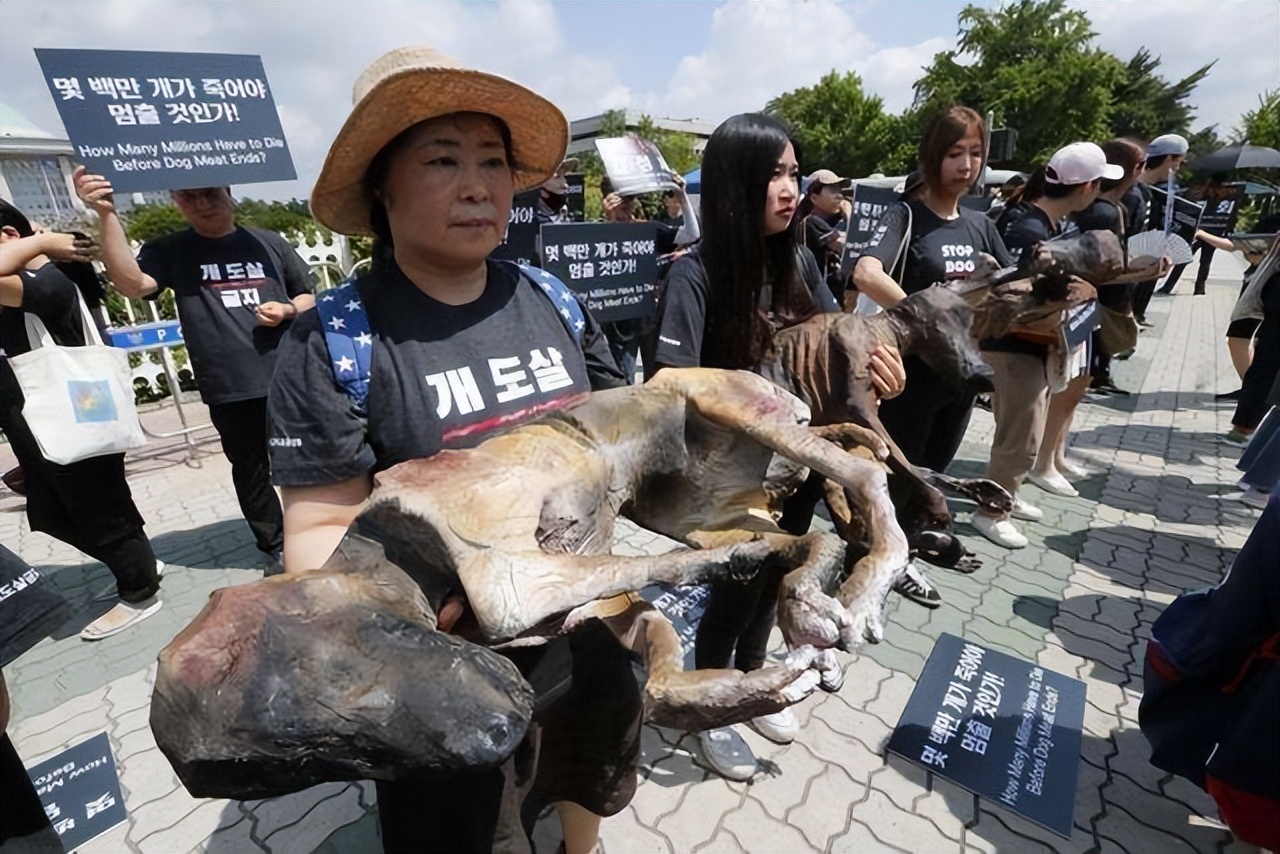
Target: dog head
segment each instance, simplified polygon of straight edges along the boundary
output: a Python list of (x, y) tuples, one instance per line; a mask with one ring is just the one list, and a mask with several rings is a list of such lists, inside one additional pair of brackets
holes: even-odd
[(980, 391), (991, 391), (994, 373), (982, 358), (971, 333), (973, 310), (963, 296), (943, 287), (931, 287), (912, 294), (887, 312), (907, 333), (908, 345), (903, 353), (917, 356), (936, 372), (956, 386), (969, 386)]

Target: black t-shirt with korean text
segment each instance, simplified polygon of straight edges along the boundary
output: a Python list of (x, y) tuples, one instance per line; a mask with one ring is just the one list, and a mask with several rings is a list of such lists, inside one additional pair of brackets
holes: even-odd
[(160, 286), (153, 299), (166, 289), (172, 289), (191, 364), (204, 402), (213, 405), (265, 397), (274, 367), (276, 349), (288, 329), (289, 320), (274, 328), (257, 325), (256, 306), (268, 302), (285, 302), (311, 290), (307, 266), (283, 238), (271, 232), (240, 227), (221, 238), (207, 238), (190, 229), (147, 242), (138, 255), (139, 267)]
[[(702, 347), (706, 321), (709, 281), (700, 253), (696, 249), (674, 261), (669, 273), (665, 290), (658, 308), (657, 335), (653, 366), (686, 367), (701, 367)], [(797, 247), (795, 255), (803, 281), (808, 286), (818, 312), (835, 312), (841, 310), (827, 285), (812, 254), (806, 247)], [(761, 303), (771, 303), (770, 295), (762, 293)]]
[(991, 220), (980, 212), (961, 207), (956, 218), (948, 220), (938, 216), (922, 201), (912, 200), (898, 203), (886, 211), (863, 254), (878, 259), (891, 276), (905, 233), (910, 208), (911, 234), (905, 265), (898, 283), (908, 295), (939, 283), (968, 277), (977, 268), (978, 253), (990, 254), (1002, 266), (1012, 265), (1013, 259)]
[(624, 384), (624, 378), (613, 362), (603, 335), (585, 307), (582, 345), (577, 342), (550, 299), (509, 264), (489, 260), (486, 290), (476, 301), (463, 305), (445, 305), (420, 291), (393, 262), (384, 263), (357, 281), (372, 333), (367, 343), (356, 338), (357, 346), (371, 346), (369, 389), (363, 415), (337, 381), (318, 310), (305, 312), (296, 321), (279, 348), (280, 365), (268, 396), (271, 466), (275, 484), (287, 487), (334, 483), (409, 460), (433, 456), (442, 449), (474, 446), (493, 432), (573, 403), (592, 389)]

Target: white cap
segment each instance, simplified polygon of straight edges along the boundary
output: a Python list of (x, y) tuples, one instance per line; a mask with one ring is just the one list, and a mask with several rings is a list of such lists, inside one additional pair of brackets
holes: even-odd
[(1099, 146), (1090, 142), (1076, 142), (1060, 149), (1052, 156), (1046, 168), (1046, 182), (1050, 184), (1066, 185), (1070, 186), (1088, 183), (1101, 178), (1116, 180), (1124, 177), (1124, 170), (1121, 166), (1107, 163), (1105, 154)]
[(1148, 145), (1147, 157), (1151, 158), (1159, 156), (1184, 156), (1188, 153), (1189, 145), (1185, 138), (1177, 134), (1169, 133), (1157, 137)]

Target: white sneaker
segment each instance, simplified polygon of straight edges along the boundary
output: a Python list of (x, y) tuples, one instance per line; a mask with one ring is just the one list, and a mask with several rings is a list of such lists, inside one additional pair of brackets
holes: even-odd
[(1055, 469), (1061, 474), (1069, 479), (1083, 479), (1089, 477), (1094, 474), (1094, 470), (1082, 465), (1078, 465), (1065, 458), (1060, 458), (1055, 461)]
[(82, 639), (88, 641), (97, 641), (113, 636), (130, 628), (157, 612), (161, 607), (162, 601), (154, 596), (144, 602), (133, 604), (120, 601), (109, 611), (85, 627), (79, 634)]
[(1011, 521), (1007, 519), (993, 519), (982, 514), (974, 513), (971, 520), (974, 527), (986, 538), (1000, 546), (1011, 549), (1019, 549), (1027, 546), (1029, 541), (1024, 535), (1020, 533)]
[(1044, 516), (1043, 510), (1031, 504), (1019, 496), (1015, 496), (1014, 505), (1011, 512), (1012, 517), (1020, 520), (1036, 522), (1041, 521)]
[(1055, 471), (1047, 474), (1032, 472), (1027, 475), (1028, 481), (1048, 493), (1064, 497), (1078, 497), (1079, 493), (1063, 475)]
[(728, 779), (736, 781), (747, 781), (754, 775), (757, 766), (755, 757), (750, 748), (742, 737), (729, 726), (705, 731), (698, 734), (700, 744), (704, 758), (711, 769)]
[(750, 720), (748, 724), (760, 734), (771, 741), (781, 744), (791, 743), (799, 733), (800, 727), (798, 720), (790, 708), (785, 708), (775, 713), (759, 716)]

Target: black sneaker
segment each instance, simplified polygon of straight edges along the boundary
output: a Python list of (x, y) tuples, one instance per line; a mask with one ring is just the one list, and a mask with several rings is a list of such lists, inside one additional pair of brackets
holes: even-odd
[(1242, 392), (1242, 388), (1229, 392), (1215, 394), (1215, 400), (1232, 401), (1238, 401)]
[(264, 569), (264, 578), (274, 577), (278, 575), (284, 574), (284, 569), (281, 550), (276, 550), (264, 554), (267, 563)]
[(1090, 386), (1090, 390), (1104, 394), (1124, 396), (1128, 396), (1132, 393), (1115, 385), (1111, 379), (1107, 379), (1102, 381), (1095, 380)]
[(926, 608), (937, 609), (942, 603), (942, 599), (939, 593), (924, 574), (913, 563), (909, 564), (906, 573), (895, 585), (893, 589), (898, 593), (913, 602)]

